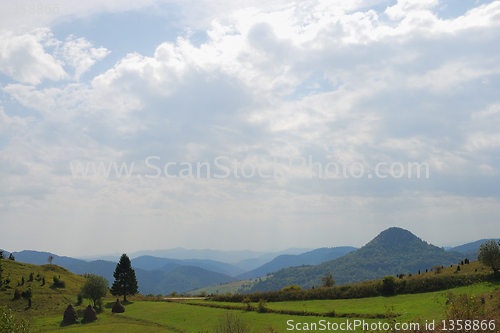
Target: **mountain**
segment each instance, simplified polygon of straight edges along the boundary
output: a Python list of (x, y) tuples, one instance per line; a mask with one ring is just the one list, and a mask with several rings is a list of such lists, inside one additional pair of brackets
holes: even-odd
[[(83, 265), (87, 263), (86, 261), (69, 257), (64, 256), (60, 256), (47, 252), (43, 252), (26, 250), (19, 252), (13, 252), (16, 261), (26, 263), (37, 265), (43, 265), (48, 263), (49, 256), (53, 257), (52, 263), (59, 266), (64, 267), (71, 271), (70, 267), (78, 267), (79, 265)], [(79, 273), (72, 272), (76, 274), (81, 274)]]
[(443, 249), (427, 243), (414, 235), (409, 231), (397, 227), (393, 227), (381, 232), (378, 236), (361, 248), (336, 259), (314, 266), (308, 266), (285, 268), (274, 273), (272, 277), (257, 283), (253, 286), (252, 291), (261, 291), (276, 290), (292, 284), (298, 285), (304, 288), (321, 285), (321, 278), (326, 274), (332, 274), (338, 285), (381, 278), (387, 275), (395, 275), (401, 273), (416, 273), (420, 270), (430, 269), (437, 264), (447, 266), (460, 262), (465, 256), (457, 252), (448, 252)]
[(135, 267), (147, 270), (158, 270), (166, 272), (169, 272), (179, 266), (193, 266), (230, 276), (235, 276), (244, 272), (243, 270), (233, 265), (212, 260), (194, 259), (184, 259), (184, 260), (165, 258), (161, 258), (150, 256), (141, 256), (131, 260), (133, 268)]
[(242, 260), (233, 264), (242, 269), (246, 272), (257, 268), (271, 261), (277, 257), (281, 255), (298, 255), (306, 252), (311, 251), (311, 249), (297, 248), (290, 248), (285, 250), (277, 252), (273, 252), (267, 253), (259, 257)]
[[(151, 256), (155, 257), (182, 260), (188, 260), (192, 259), (201, 260), (209, 260), (231, 264), (242, 270), (238, 273), (233, 273), (233, 276), (256, 268), (272, 260), (278, 256), (284, 254), (300, 254), (312, 250), (305, 248), (290, 248), (282, 251), (274, 252), (240, 251), (203, 250), (190, 250), (178, 247), (178, 248), (162, 250), (148, 250), (140, 251), (129, 254), (129, 258), (134, 259), (143, 256)], [(85, 261), (104, 260), (118, 262), (121, 253), (104, 255), (81, 257), (77, 258)], [(195, 264), (194, 266), (199, 266)]]
[[(471, 260), (477, 260), (477, 253), (481, 244), (485, 243), (485, 242), (491, 240), (489, 239), (482, 239), (477, 241), (468, 243), (458, 246), (449, 249), (449, 251), (453, 251), (461, 253)], [(500, 239), (492, 239), (498, 242)]]
[[(159, 270), (148, 270), (133, 266), (135, 271), (139, 287), (139, 292), (143, 294), (147, 294), (151, 293), (156, 294), (167, 294), (173, 291), (180, 292), (184, 292), (202, 287), (212, 286), (216, 284), (227, 283), (235, 280), (229, 276), (198, 267), (188, 266), (184, 263), (182, 266), (175, 263), (166, 263), (160, 263)], [(46, 264), (49, 256), (53, 256), (52, 264), (63, 267), (75, 274), (93, 273), (105, 277), (111, 284), (114, 280), (113, 274), (117, 263), (103, 260), (97, 260), (89, 262), (82, 260), (63, 256), (59, 256), (48, 252), (26, 251), (12, 252), (17, 262), (39, 265)], [(139, 260), (139, 263), (145, 264), (146, 260), (143, 261)], [(215, 266), (224, 263), (219, 263), (213, 262)], [(190, 267), (185, 269), (182, 267)]]
[(130, 254), (130, 258), (134, 258), (147, 255), (147, 256), (151, 256), (163, 258), (180, 259), (180, 260), (187, 259), (202, 259), (218, 261), (228, 263), (234, 263), (245, 259), (258, 257), (264, 254), (264, 252), (259, 252), (246, 250), (238, 251), (227, 251), (206, 249), (202, 250), (192, 249), (186, 249), (179, 247), (178, 248), (162, 250), (147, 250), (135, 252)]
[(357, 249), (357, 248), (345, 246), (345, 247), (321, 248), (297, 255), (293, 255), (287, 254), (278, 256), (271, 261), (251, 271), (235, 276), (239, 280), (254, 279), (258, 277), (266, 276), (267, 273), (271, 273), (283, 268), (304, 265), (317, 265), (324, 262), (338, 258)]
[(155, 294), (160, 293), (165, 294), (169, 294), (175, 291), (178, 293), (184, 293), (194, 289), (228, 283), (236, 281), (237, 280), (226, 275), (206, 270), (198, 267), (190, 266), (180, 266), (168, 273), (164, 273), (162, 280), (158, 282), (154, 288), (147, 287), (149, 291), (146, 292)]

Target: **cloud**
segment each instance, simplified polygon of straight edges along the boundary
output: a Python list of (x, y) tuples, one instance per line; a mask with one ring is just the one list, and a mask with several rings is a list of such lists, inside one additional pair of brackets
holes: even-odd
[(54, 80), (66, 79), (67, 75), (62, 66), (62, 63), (49, 54), (45, 52), (44, 47), (57, 43), (48, 28), (39, 28), (30, 33), (16, 36), (11, 32), (6, 30), (0, 31), (0, 43), (2, 47), (0, 54), (0, 71), (17, 81), (36, 85), (40, 83), (45, 79)]
[[(29, 228), (30, 220), (52, 220), (55, 227), (69, 222), (75, 228), (88, 221), (112, 234), (118, 222), (124, 231), (99, 252), (120, 246), (120, 239), (137, 236), (148, 241), (133, 246), (164, 247), (165, 235), (176, 234), (177, 247), (183, 239), (193, 240), (189, 247), (213, 247), (213, 242), (234, 248), (262, 246), (251, 241), (278, 232), (284, 236), (274, 246), (334, 246), (346, 240), (326, 232), (319, 237), (316, 230), (354, 231), (363, 228), (374, 234), (386, 226), (403, 225), (425, 237), (456, 222), (466, 225), (468, 220), (480, 215), (488, 229), (498, 212), (498, 131), (498, 22), (499, 2), (479, 6), (460, 16), (442, 19), (434, 1), (419, 2), (401, 1), (385, 10), (385, 3), (350, 2), (255, 3), (243, 2), (221, 4), (207, 1), (196, 11), (186, 12), (197, 1), (179, 5), (187, 32), (170, 41), (119, 55), (116, 63), (95, 65), (109, 54), (106, 44), (98, 48), (85, 36), (70, 35), (57, 41), (48, 28), (27, 33), (4, 32), (5, 45), (25, 45), (34, 67), (27, 73), (12, 51), (1, 51), (0, 69), (13, 80), (1, 87), (5, 97), (0, 112), (0, 128), (3, 135), (0, 169), (5, 185), (2, 190), (2, 219), (20, 219), (22, 227)], [(309, 171), (309, 158), (325, 167), (329, 162), (345, 168), (357, 163), (374, 176), (376, 163), (387, 162), (381, 171), (389, 172), (391, 163), (426, 162), (430, 167), (430, 179), (408, 178), (406, 169), (401, 178), (355, 178), (347, 171), (348, 178), (320, 179), (317, 165)], [(167, 170), (179, 176), (181, 162), (212, 162), (223, 154), (232, 170), (228, 179), (145, 178), (154, 171), (143, 163), (148, 156), (159, 156), (154, 162), (164, 174), (166, 162), (178, 163)], [(134, 163), (133, 177), (72, 177), (69, 163), (110, 163)], [(245, 178), (241, 173), (242, 164), (261, 166), (264, 174), (273, 174), (274, 156), (280, 161), (279, 172), (292, 173), (292, 178)], [(133, 4), (113, 2), (103, 9), (91, 4), (83, 16), (102, 11), (139, 10)], [(228, 235), (210, 230), (230, 230), (232, 236), (244, 234), (246, 239), (224, 243)], [(207, 37), (201, 42), (194, 40), (193, 30)], [(42, 71), (42, 64), (52, 64), (52, 72)], [(200, 15), (203, 22), (186, 24)], [(67, 254), (67, 243), (56, 245)], [(296, 157), (292, 166), (287, 163), (290, 156)], [(300, 155), (307, 163), (300, 169)], [(237, 165), (239, 178), (232, 173)], [(456, 239), (467, 237), (457, 232)], [(151, 8), (162, 4), (149, 2)], [(96, 237), (89, 232), (84, 239)], [(39, 240), (40, 247), (50, 247)]]
[[(63, 67), (70, 66), (75, 67), (75, 74), (74, 79), (78, 81), (82, 74), (95, 64), (95, 62), (103, 59), (110, 52), (103, 47), (97, 48), (93, 48), (91, 43), (84, 38), (75, 39), (72, 35), (68, 37), (65, 43), (63, 43), (54, 38), (50, 28), (36, 28), (30, 32), (20, 35), (16, 35), (11, 31), (6, 30), (0, 31), (0, 42), (3, 46), (0, 56), (0, 71), (9, 76), (16, 81), (33, 85), (37, 85), (46, 79), (56, 81), (67, 79), (70, 77)], [(53, 54), (47, 53), (47, 49), (54, 49)]]
[(93, 48), (91, 43), (83, 38), (76, 39), (72, 36), (69, 36), (64, 44), (61, 48), (62, 57), (68, 63), (75, 68), (75, 79), (79, 80), (80, 76), (96, 63), (96, 61), (101, 60), (110, 53), (105, 47)]
[(427, 10), (434, 7), (438, 5), (438, 0), (426, 0), (422, 1), (416, 0), (398, 0), (396, 5), (389, 7), (385, 10), (385, 14), (386, 14), (393, 20), (400, 19), (406, 17), (413, 12), (417, 12)]

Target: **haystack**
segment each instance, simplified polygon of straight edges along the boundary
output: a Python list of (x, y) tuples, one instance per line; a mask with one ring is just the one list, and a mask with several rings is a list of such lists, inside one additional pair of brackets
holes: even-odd
[(121, 313), (125, 312), (125, 308), (124, 307), (120, 302), (118, 298), (117, 300), (113, 306), (112, 308), (112, 312), (115, 313)]
[(95, 309), (90, 305), (89, 304), (85, 311), (83, 317), (83, 322), (91, 322), (97, 320), (97, 315)]
[(77, 322), (78, 316), (77, 312), (74, 307), (70, 304), (66, 309), (63, 316), (63, 323), (66, 324), (73, 324)]

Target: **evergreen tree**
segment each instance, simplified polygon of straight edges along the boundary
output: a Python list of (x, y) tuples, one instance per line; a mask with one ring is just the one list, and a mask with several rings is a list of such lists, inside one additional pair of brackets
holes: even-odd
[(135, 272), (131, 266), (131, 262), (127, 255), (123, 254), (121, 257), (119, 262), (116, 267), (113, 275), (115, 280), (111, 288), (110, 293), (115, 296), (124, 295), (124, 302), (126, 302), (126, 295), (134, 295), (138, 293), (138, 287)]
[(0, 259), (4, 259), (4, 255), (3, 251), (0, 251)]
[(13, 254), (11, 252), (8, 259), (12, 261), (15, 261), (15, 258)]

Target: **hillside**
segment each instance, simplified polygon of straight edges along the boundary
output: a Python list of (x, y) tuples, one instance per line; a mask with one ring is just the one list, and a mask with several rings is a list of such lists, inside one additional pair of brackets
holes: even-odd
[(237, 279), (242, 280), (254, 279), (258, 277), (266, 276), (267, 273), (271, 273), (283, 268), (304, 265), (317, 265), (324, 262), (335, 259), (353, 251), (357, 249), (353, 247), (346, 246), (344, 247), (321, 248), (297, 255), (281, 255), (269, 262), (251, 271), (236, 276)]
[(430, 269), (435, 265), (444, 265), (457, 264), (460, 260), (464, 259), (464, 255), (456, 252), (448, 252), (443, 249), (427, 243), (406, 230), (394, 227), (382, 232), (371, 241), (361, 248), (334, 260), (328, 261), (316, 266), (306, 266), (281, 269), (267, 279), (254, 285), (251, 291), (260, 291), (277, 290), (294, 283), (304, 288), (321, 285), (321, 278), (326, 274), (332, 274), (338, 285), (377, 279), (387, 275), (395, 275), (401, 273), (416, 273), (420, 270)]
[[(35, 312), (42, 314), (62, 313), (68, 304), (75, 304), (77, 296), (85, 280), (82, 276), (75, 275), (66, 269), (55, 265), (50, 265), (46, 264), (41, 266), (23, 263), (2, 259), (3, 277), (4, 283), (0, 292), (0, 304), (7, 305), (11, 309), (17, 312), (22, 312), (23, 316), (30, 317), (31, 313)], [(32, 301), (32, 307), (30, 311), (26, 311), (28, 303), (24, 298), (13, 300), (14, 292), (17, 288), (21, 293), (31, 289), (33, 294)], [(54, 276), (65, 282), (65, 288), (56, 288), (52, 285)], [(31, 272), (33, 275), (33, 281), (29, 281)], [(5, 283), (6, 279), (10, 283)], [(45, 278), (45, 284), (42, 283)], [(24, 285), (22, 282), (24, 277)]]

